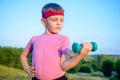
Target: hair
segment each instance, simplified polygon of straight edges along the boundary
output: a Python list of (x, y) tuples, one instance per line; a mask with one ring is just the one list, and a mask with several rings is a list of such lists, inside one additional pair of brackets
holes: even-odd
[(46, 4), (44, 7), (43, 5), (42, 12), (42, 17), (45, 18), (50, 17), (48, 16), (59, 15), (63, 15), (64, 17), (64, 9), (59, 5), (55, 3), (50, 3)]

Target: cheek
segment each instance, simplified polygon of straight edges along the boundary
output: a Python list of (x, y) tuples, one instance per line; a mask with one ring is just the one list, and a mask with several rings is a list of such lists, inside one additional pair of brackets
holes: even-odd
[(46, 23), (46, 27), (49, 28), (51, 27), (51, 24), (50, 23)]
[(62, 26), (63, 28), (64, 23), (60, 25)]
[(54, 29), (54, 25), (52, 24), (53, 25), (49, 24), (46, 24), (47, 29), (49, 30), (53, 30)]
[(57, 25), (55, 23), (51, 23), (47, 25), (48, 27), (53, 28)]
[(55, 24), (51, 22), (47, 22), (46, 24), (48, 27), (53, 25)]

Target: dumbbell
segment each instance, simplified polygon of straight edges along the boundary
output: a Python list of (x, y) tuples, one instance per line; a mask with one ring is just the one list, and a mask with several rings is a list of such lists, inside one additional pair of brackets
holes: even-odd
[[(81, 44), (74, 42), (76, 43), (73, 43), (72, 47), (72, 51), (75, 53), (79, 53), (83, 47)], [(97, 42), (91, 42), (92, 46), (92, 50), (90, 51), (96, 51), (98, 47), (96, 43)]]

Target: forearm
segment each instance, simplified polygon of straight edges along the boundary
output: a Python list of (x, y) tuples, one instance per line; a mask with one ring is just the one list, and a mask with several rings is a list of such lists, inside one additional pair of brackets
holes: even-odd
[(88, 50), (83, 49), (85, 50), (80, 52), (82, 53), (77, 54), (73, 57), (64, 61), (63, 63), (62, 61), (61, 68), (65, 71), (66, 71), (76, 66), (88, 53), (90, 51)]
[(72, 68), (76, 65), (77, 65), (80, 60), (81, 59), (77, 56), (79, 55), (76, 55), (70, 59), (65, 60), (61, 65), (61, 68), (65, 71), (66, 71)]
[(22, 57), (21, 58), (21, 63), (24, 70), (27, 71), (29, 67), (28, 62), (27, 64), (27, 60), (24, 56)]
[(23, 69), (24, 69), (28, 74), (30, 66), (29, 65), (27, 61), (27, 56), (22, 53), (20, 58)]
[(29, 66), (28, 62), (27, 61), (27, 53), (25, 51), (22, 55), (21, 53), (21, 63), (24, 69), (27, 73), (29, 76), (34, 77), (35, 77), (35, 71), (34, 67)]

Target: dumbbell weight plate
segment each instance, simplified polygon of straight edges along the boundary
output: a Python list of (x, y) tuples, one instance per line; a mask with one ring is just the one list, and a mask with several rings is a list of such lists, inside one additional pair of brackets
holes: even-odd
[(73, 43), (72, 48), (73, 52), (75, 53), (79, 53), (81, 51), (82, 47), (83, 46), (78, 43)]
[(97, 42), (91, 42), (92, 46), (92, 51), (96, 51), (98, 47), (96, 43)]

